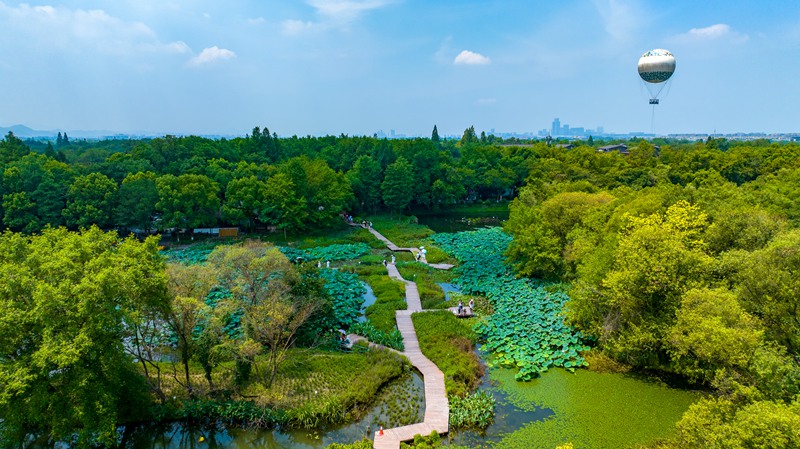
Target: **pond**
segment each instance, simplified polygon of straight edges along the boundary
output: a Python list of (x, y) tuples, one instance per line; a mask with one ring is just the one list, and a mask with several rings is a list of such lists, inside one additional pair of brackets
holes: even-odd
[(376, 299), (377, 299), (372, 289), (369, 284), (363, 281), (360, 281), (362, 285), (366, 290), (362, 297), (363, 297), (363, 302), (360, 309), (359, 314), (358, 321), (362, 322), (366, 321), (365, 313), (367, 308), (371, 305), (375, 303)]
[[(579, 447), (603, 449), (633, 446), (667, 436), (673, 432), (675, 423), (690, 405), (700, 397), (699, 393), (667, 387), (650, 379), (624, 374), (611, 374), (580, 370), (574, 373), (561, 369), (552, 369), (530, 383), (514, 381), (515, 370), (494, 368), (487, 371), (479, 388), (493, 395), (496, 401), (495, 422), (483, 432), (468, 430), (451, 432), (444, 441), (473, 448), (520, 449), (542, 448), (549, 449), (570, 442)], [(321, 449), (334, 442), (349, 443), (370, 437), (382, 422), (387, 428), (422, 421), (424, 414), (423, 379), (416, 370), (382, 389), (373, 407), (358, 422), (307, 430), (268, 430), (229, 428), (223, 425), (201, 427), (180, 423), (140, 426), (128, 429), (124, 434), (122, 447), (128, 449), (231, 448)], [(375, 296), (369, 285), (365, 285), (363, 309), (375, 301)], [(456, 284), (439, 283), (448, 300), (452, 292), (461, 292)], [(483, 362), (489, 356), (478, 347), (475, 352)]]
[(477, 229), (478, 228), (494, 226), (501, 226), (509, 218), (509, 210), (506, 208), (499, 209), (452, 211), (447, 211), (433, 214), (421, 213), (417, 215), (419, 223), (428, 227), (438, 233), (452, 233)]
[(333, 443), (351, 443), (364, 438), (372, 438), (373, 433), (381, 423), (387, 423), (386, 428), (420, 422), (424, 419), (424, 383), (421, 375), (415, 370), (408, 375), (384, 388), (373, 407), (359, 421), (348, 424), (323, 427), (318, 429), (297, 429), (293, 430), (269, 429), (245, 429), (219, 424), (215, 426), (196, 426), (180, 422), (164, 424), (141, 425), (127, 429), (120, 447), (126, 449), (163, 449), (204, 448), (215, 449), (256, 448), (283, 449), (321, 449)]

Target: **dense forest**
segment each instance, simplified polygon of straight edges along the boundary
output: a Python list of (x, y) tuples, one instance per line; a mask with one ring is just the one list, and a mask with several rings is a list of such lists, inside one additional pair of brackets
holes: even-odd
[(506, 255), (521, 275), (547, 278), (568, 282), (571, 287), (566, 316), (606, 358), (645, 371), (667, 373), (715, 393), (691, 407), (679, 423), (676, 438), (654, 444), (659, 447), (798, 447), (800, 416), (800, 367), (797, 362), (800, 348), (800, 278), (800, 202), (800, 148), (796, 144), (736, 143), (711, 139), (693, 144), (656, 147), (644, 142), (632, 147), (626, 157), (598, 153), (584, 146), (566, 152), (555, 148), (540, 152), (518, 197), (513, 202), (506, 228), (515, 237)]
[(461, 141), (441, 141), (434, 139), (389, 140), (366, 137), (304, 137), (280, 138), (256, 127), (246, 138), (213, 140), (199, 137), (170, 137), (142, 140), (75, 141), (61, 140), (55, 142), (23, 141), (9, 134), (0, 144), (2, 206), (0, 216), (6, 229), (31, 233), (49, 226), (77, 229), (94, 224), (104, 229), (139, 230), (189, 230), (200, 227), (239, 226), (248, 230), (267, 228), (297, 232), (329, 226), (344, 211), (355, 214), (385, 211), (399, 212), (408, 208), (436, 209), (465, 201), (510, 198), (528, 174), (528, 160), (536, 153), (516, 146), (489, 145), (496, 139), (476, 136), (472, 127)]
[[(591, 348), (588, 363), (665, 375), (710, 393), (686, 412), (673, 439), (653, 443), (653, 447), (792, 447), (800, 445), (800, 337), (800, 202), (800, 145), (765, 142), (630, 140), (624, 152), (599, 150), (600, 142), (555, 143), (505, 141), (467, 129), (460, 140), (420, 139), (393, 140), (343, 136), (281, 138), (257, 127), (248, 137), (216, 140), (194, 137), (96, 141), (23, 141), (10, 134), (0, 141), (0, 215), (5, 232), (0, 239), (0, 386), (0, 428), (9, 446), (37, 432), (61, 438), (75, 433), (83, 445), (116, 441), (115, 423), (150, 418), (145, 405), (166, 391), (150, 341), (168, 331), (179, 351), (180, 371), (171, 376), (189, 399), (215, 389), (216, 358), (234, 364), (237, 385), (251, 375), (272, 385), (279, 360), (256, 364), (263, 348), (285, 348), (344, 324), (340, 311), (316, 269), (290, 264), (275, 246), (253, 242), (209, 252), (205, 267), (165, 263), (156, 239), (123, 239), (105, 230), (159, 232), (231, 225), (250, 231), (273, 230), (294, 234), (341, 225), (340, 213), (368, 216), (378, 213), (439, 209), (462, 203), (513, 200), (505, 230), (514, 236), (505, 256), (518, 276), (547, 279), (568, 290), (564, 316)], [(224, 303), (234, 297), (242, 306), (217, 317), (199, 297)], [(232, 350), (225, 332), (233, 316), (243, 337)], [(391, 360), (371, 362), (389, 375)], [(205, 382), (192, 381), (191, 369), (204, 373)], [(367, 246), (368, 239), (357, 236), (347, 244)]]

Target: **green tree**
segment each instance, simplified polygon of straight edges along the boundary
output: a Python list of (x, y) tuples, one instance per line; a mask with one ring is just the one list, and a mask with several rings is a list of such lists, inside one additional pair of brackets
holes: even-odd
[(264, 207), (264, 198), (267, 187), (265, 182), (261, 181), (256, 176), (250, 176), (245, 178), (237, 178), (230, 181), (227, 185), (225, 195), (225, 200), (222, 205), (222, 219), (229, 223), (243, 226), (252, 231), (259, 213)]
[(0, 165), (9, 163), (9, 162), (17, 160), (30, 153), (30, 149), (24, 144), (22, 140), (14, 136), (13, 132), (9, 131), (5, 138), (0, 143)]
[(244, 310), (243, 325), (246, 338), (239, 344), (245, 360), (253, 361), (256, 355), (263, 350), (267, 350), (266, 367), (262, 377), (268, 388), (272, 383), (281, 364), (285, 361), (288, 349), (294, 344), (298, 330), (312, 315), (319, 303), (316, 299), (311, 298), (301, 301), (292, 294), (293, 286), (299, 284), (299, 277), (293, 266), (283, 254), (274, 246), (259, 241), (248, 241), (241, 245), (218, 246), (208, 258), (208, 263), (241, 304)]
[(137, 228), (149, 232), (152, 227), (156, 212), (156, 205), (159, 199), (156, 184), (156, 175), (151, 172), (139, 172), (126, 176), (117, 192), (116, 199), (116, 207), (114, 213), (114, 223), (124, 228)]
[(371, 156), (361, 156), (356, 161), (352, 169), (346, 174), (357, 202), (359, 206), (359, 210), (373, 212), (379, 207), (381, 199), (381, 167)]
[(109, 226), (113, 207), (113, 201), (117, 188), (116, 182), (97, 172), (77, 177), (68, 190), (66, 206), (63, 212), (67, 226), (74, 228), (80, 228), (87, 227), (93, 224), (104, 228)]
[(779, 449), (800, 447), (800, 403), (783, 404), (770, 401), (757, 401), (741, 406), (729, 399), (721, 398), (711, 398), (702, 400), (691, 406), (677, 425), (678, 431), (677, 444), (678, 448), (699, 448), (703, 447)]
[(478, 143), (479, 141), (475, 131), (474, 126), (469, 126), (464, 132), (460, 140), (459, 145), (463, 147), (471, 144)]
[(177, 344), (184, 370), (184, 386), (190, 395), (194, 397), (194, 390), (192, 386), (189, 365), (195, 351), (195, 342), (194, 333), (200, 322), (202, 316), (209, 313), (208, 308), (203, 301), (211, 289), (214, 279), (212, 270), (208, 267), (199, 265), (168, 264), (167, 269), (167, 286), (172, 299), (171, 307), (166, 317), (168, 325), (177, 338)]
[(761, 343), (763, 333), (756, 319), (742, 309), (733, 293), (723, 289), (693, 289), (684, 294), (680, 307), (677, 311), (677, 321), (671, 329), (669, 339), (670, 347), (669, 351), (677, 372), (686, 375), (690, 380), (711, 383), (719, 369), (743, 370), (747, 367), (752, 356)]
[(61, 229), (51, 229), (31, 237), (10, 233), (0, 235), (0, 272), (5, 285), (0, 294), (0, 308), (3, 312), (0, 321), (0, 414), (3, 418), (2, 442), (19, 447), (31, 435), (40, 435), (51, 441), (74, 441), (78, 447), (90, 447), (95, 444), (114, 445), (117, 441), (117, 425), (132, 419), (142, 419), (147, 405), (147, 387), (123, 348), (127, 324), (136, 320), (138, 310), (163, 308), (166, 303), (164, 270), (155, 238), (141, 243), (133, 239), (120, 240), (114, 233), (104, 233), (94, 227), (78, 234)]
[(386, 168), (385, 176), (381, 188), (383, 200), (387, 207), (394, 213), (395, 211), (400, 212), (408, 206), (412, 199), (414, 190), (414, 181), (411, 166), (406, 159), (400, 157)]
[(3, 200), (2, 207), (4, 211), (4, 216), (3, 220), (5, 225), (12, 230), (28, 233), (36, 232), (41, 228), (36, 213), (36, 206), (31, 200), (29, 192), (20, 192), (8, 193), (3, 196)]
[(285, 237), (289, 231), (297, 231), (307, 228), (307, 211), (305, 198), (299, 196), (289, 175), (282, 173), (278, 173), (267, 180), (265, 184), (263, 208), (259, 215), (259, 220), (284, 232)]
[[(696, 207), (681, 200), (669, 208), (665, 214), (655, 214), (643, 217), (628, 217), (628, 223), (621, 231), (611, 267), (599, 284), (579, 285), (573, 291), (573, 303), (570, 307), (579, 325), (588, 332), (599, 337), (606, 349), (626, 362), (635, 366), (662, 368), (661, 361), (666, 358), (667, 338), (669, 330), (674, 323), (677, 310), (684, 292), (704, 285), (712, 260), (705, 252), (705, 244), (701, 238), (706, 226), (706, 216)], [(590, 311), (588, 316), (581, 317), (579, 311)]]
[(797, 354), (800, 349), (800, 278), (797, 274), (800, 270), (800, 230), (795, 229), (778, 236), (762, 249), (752, 252), (736, 251), (727, 255), (726, 264), (735, 270), (732, 276), (737, 285), (736, 292), (745, 309), (762, 320), (767, 330), (767, 337), (787, 347), (792, 354)]
[(440, 138), (437, 127), (435, 124), (432, 132), (431, 141), (434, 142), (438, 143), (440, 140)]
[(165, 175), (156, 179), (156, 185), (159, 196), (159, 200), (155, 208), (162, 213), (162, 218), (161, 228), (173, 227), (181, 229), (191, 229), (205, 225), (212, 225), (216, 223), (220, 205), (219, 194), (219, 185), (204, 175), (184, 174), (179, 176)]

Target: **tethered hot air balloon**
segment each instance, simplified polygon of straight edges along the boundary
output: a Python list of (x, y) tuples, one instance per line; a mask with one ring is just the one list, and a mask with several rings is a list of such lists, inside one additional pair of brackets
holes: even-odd
[(650, 93), (651, 97), (649, 103), (653, 105), (659, 104), (658, 97), (663, 89), (674, 73), (676, 66), (676, 61), (674, 55), (667, 50), (661, 49), (653, 49), (643, 54), (638, 62), (638, 72), (645, 85)]

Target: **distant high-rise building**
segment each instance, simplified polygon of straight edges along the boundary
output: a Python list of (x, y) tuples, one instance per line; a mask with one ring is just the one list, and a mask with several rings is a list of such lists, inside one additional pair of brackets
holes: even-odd
[(560, 119), (556, 117), (553, 121), (551, 129), (551, 135), (555, 137), (561, 134), (561, 128)]

